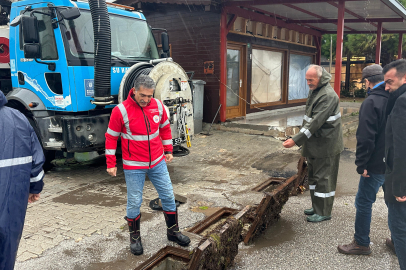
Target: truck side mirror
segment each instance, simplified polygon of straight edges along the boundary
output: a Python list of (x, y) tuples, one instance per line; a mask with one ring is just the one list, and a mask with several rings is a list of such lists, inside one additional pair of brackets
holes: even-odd
[(167, 54), (169, 56), (170, 56), (169, 53), (170, 49), (169, 48), (169, 37), (167, 33), (166, 32), (162, 32), (161, 35), (162, 48), (163, 52)]
[(24, 57), (28, 59), (34, 59), (39, 58), (41, 57), (40, 48), (40, 44), (36, 43), (37, 44), (24, 44), (23, 51), (24, 49)]
[(39, 43), (38, 23), (37, 18), (34, 16), (22, 16), (21, 18), (22, 30), (24, 42), (24, 44), (29, 43)]
[(70, 7), (72, 8), (63, 9), (65, 10), (60, 11), (60, 15), (65, 19), (68, 20), (72, 20), (78, 18), (81, 14), (79, 8), (75, 7)]
[(19, 15), (17, 16), (10, 22), (10, 26), (14, 27), (18, 26), (21, 22), (21, 19), (23, 15)]

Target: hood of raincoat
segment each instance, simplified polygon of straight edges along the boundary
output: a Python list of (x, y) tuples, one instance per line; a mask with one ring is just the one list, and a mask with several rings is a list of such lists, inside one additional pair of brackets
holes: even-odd
[(4, 106), (7, 102), (7, 100), (5, 96), (1, 90), (0, 91), (0, 108)]
[(323, 67), (322, 75), (320, 79), (319, 83), (317, 87), (318, 89), (328, 84), (329, 83), (330, 83), (332, 77), (330, 73), (328, 73)]

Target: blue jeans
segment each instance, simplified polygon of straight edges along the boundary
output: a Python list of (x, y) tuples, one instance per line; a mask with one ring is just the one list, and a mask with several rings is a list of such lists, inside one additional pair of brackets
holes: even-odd
[(163, 211), (176, 211), (176, 207), (172, 184), (170, 178), (165, 160), (163, 160), (152, 169), (124, 170), (124, 171), (127, 188), (127, 218), (136, 218), (140, 214), (140, 210), (142, 199), (145, 177), (147, 175), (157, 191), (162, 204)]
[(370, 235), (370, 228), (372, 213), (372, 205), (376, 200), (376, 195), (379, 189), (383, 184), (385, 180), (385, 174), (376, 174), (368, 172), (369, 177), (365, 177), (361, 176), (360, 179), (358, 190), (355, 201), (356, 212), (355, 225), (355, 231), (354, 238), (360, 246), (369, 246), (370, 242), (369, 233)]
[(388, 222), (389, 228), (391, 232), (392, 241), (393, 241), (400, 266), (401, 270), (406, 270), (406, 201), (401, 203), (387, 203), (388, 209)]

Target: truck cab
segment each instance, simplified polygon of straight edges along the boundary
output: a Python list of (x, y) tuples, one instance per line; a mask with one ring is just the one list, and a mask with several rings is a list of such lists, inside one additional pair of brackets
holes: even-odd
[[(124, 75), (131, 65), (141, 62), (146, 62), (159, 58), (157, 46), (151, 30), (142, 13), (118, 7), (108, 7), (108, 12), (111, 30), (111, 87), (110, 92), (113, 99), (110, 105), (101, 108), (92, 102), (94, 95), (94, 53), (95, 55), (92, 17), (87, 2), (73, 2), (66, 0), (42, 1), (28, 0), (15, 2), (11, 5), (10, 18), (11, 22), (22, 14), (36, 17), (37, 30), (30, 29), (30, 25), (21, 23), (14, 27), (10, 27), (9, 37), (10, 41), (10, 66), (12, 87), (7, 96), (10, 106), (19, 110), (25, 114), (33, 126), (43, 146), (45, 152), (59, 150), (70, 152), (78, 152), (99, 151), (104, 149), (104, 134), (107, 129), (110, 114), (112, 109), (118, 102), (118, 93), (120, 84)], [(32, 58), (26, 50), (34, 39), (32, 35), (36, 30), (38, 37), (38, 43), (40, 47), (38, 58)], [(81, 15), (73, 19), (65, 19), (63, 12), (71, 8), (78, 8)]]

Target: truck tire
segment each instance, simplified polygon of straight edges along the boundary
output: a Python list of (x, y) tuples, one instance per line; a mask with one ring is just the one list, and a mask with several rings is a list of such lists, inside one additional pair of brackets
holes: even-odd
[(33, 118), (26, 115), (25, 115), (27, 118), (30, 124), (33, 128), (41, 144), (45, 158), (45, 162), (43, 166), (43, 170), (46, 172), (52, 169), (55, 166), (50, 162), (55, 159), (56, 150), (46, 150), (43, 148), (43, 144), (41, 138), (38, 126), (37, 126), (35, 121)]

